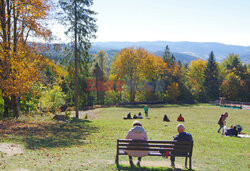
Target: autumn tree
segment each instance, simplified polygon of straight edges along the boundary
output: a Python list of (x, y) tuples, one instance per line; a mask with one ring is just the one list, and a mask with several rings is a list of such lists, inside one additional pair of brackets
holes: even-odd
[(225, 58), (221, 64), (222, 71), (221, 72), (222, 77), (223, 81), (221, 87), (222, 95), (226, 97), (231, 100), (249, 101), (250, 98), (249, 91), (250, 76), (249, 71), (247, 65), (244, 65), (241, 61), (239, 57), (239, 55), (231, 53)]
[(220, 86), (219, 81), (219, 76), (218, 65), (215, 60), (215, 57), (213, 52), (212, 50), (209, 56), (207, 65), (205, 70), (205, 74), (204, 89), (207, 100), (215, 100), (219, 98), (219, 90)]
[[(139, 86), (149, 89), (152, 89), (147, 93), (154, 93), (156, 86), (156, 80), (160, 79), (162, 77), (160, 77), (164, 72), (167, 68), (166, 64), (161, 57), (157, 57), (152, 54), (151, 54), (144, 49), (142, 48), (135, 49), (133, 48), (124, 48), (126, 49), (122, 49), (119, 55), (116, 59), (112, 64), (112, 68), (111, 73), (112, 77), (119, 80), (128, 80), (127, 84), (128, 84), (130, 95), (130, 102), (134, 102), (136, 93)], [(151, 87), (146, 87), (147, 85), (138, 85), (138, 81), (152, 82)], [(144, 91), (142, 92), (145, 92), (145, 88)]]
[(59, 3), (63, 11), (63, 20), (69, 27), (66, 33), (67, 34), (69, 35), (73, 35), (74, 39), (74, 54), (75, 60), (74, 58), (75, 72), (75, 85), (74, 89), (75, 91), (74, 93), (75, 99), (76, 117), (79, 118), (78, 103), (79, 85), (78, 87), (79, 81), (78, 82), (79, 76), (79, 63), (81, 57), (84, 58), (89, 56), (88, 51), (91, 45), (90, 40), (95, 37), (96, 27), (96, 19), (93, 17), (96, 13), (89, 8), (93, 5), (93, 0), (59, 0)]
[(234, 72), (230, 72), (232, 73), (228, 73), (222, 83), (221, 87), (222, 91), (222, 95), (228, 99), (231, 100), (240, 100), (239, 97), (239, 93), (241, 89), (240, 78), (241, 77), (237, 76)]
[(204, 85), (203, 87), (205, 80), (205, 70), (207, 65), (207, 61), (204, 61), (200, 59), (196, 60), (191, 62), (187, 69), (185, 74), (186, 78), (186, 83), (190, 90), (192, 94), (197, 100), (201, 100), (204, 99)]
[(168, 100), (168, 101), (173, 102), (171, 103), (177, 102), (178, 98), (181, 94), (181, 91), (179, 89), (179, 84), (175, 82), (172, 82), (174, 83), (170, 83), (172, 84), (168, 86), (168, 90), (167, 91), (166, 96)]
[(0, 9), (0, 78), (0, 89), (4, 97), (5, 109), (5, 116), (8, 116), (8, 107), (11, 101), (14, 116), (18, 117), (20, 112), (19, 109), (19, 99), (23, 94), (29, 90), (33, 82), (37, 81), (39, 74), (40, 66), (43, 62), (43, 58), (39, 55), (37, 50), (34, 51), (35, 45), (31, 45), (27, 43), (29, 36), (43, 38), (45, 39), (49, 37), (50, 31), (45, 27), (45, 23), (46, 17), (50, 8), (50, 2), (46, 0), (20, 1), (22, 0), (1, 0)]

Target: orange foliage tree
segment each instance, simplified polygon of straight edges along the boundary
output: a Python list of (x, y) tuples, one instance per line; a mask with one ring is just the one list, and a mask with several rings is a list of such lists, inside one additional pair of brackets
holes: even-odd
[(46, 39), (50, 37), (50, 32), (45, 26), (45, 22), (48, 12), (50, 8), (49, 0), (1, 0), (0, 3), (0, 89), (4, 97), (5, 105), (5, 116), (8, 116), (8, 104), (10, 104), (10, 99), (12, 105), (13, 113), (15, 117), (19, 117), (19, 98), (26, 92), (30, 89), (34, 81), (38, 81), (38, 77), (40, 73), (41, 63), (46, 62), (43, 58), (35, 48), (35, 46), (27, 43), (29, 37), (37, 37)]

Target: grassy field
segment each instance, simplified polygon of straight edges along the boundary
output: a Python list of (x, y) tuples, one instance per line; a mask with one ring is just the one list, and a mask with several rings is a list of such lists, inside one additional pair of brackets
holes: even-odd
[[(123, 120), (122, 118), (129, 112), (133, 113), (143, 112), (143, 106), (124, 106), (99, 109), (94, 120), (79, 120), (75, 119), (69, 123), (64, 123), (53, 121), (48, 117), (42, 117), (38, 116), (30, 118), (22, 118), (17, 121), (9, 121), (1, 122), (0, 133), (2, 143), (14, 143), (19, 144), (24, 149), (24, 153), (8, 157), (2, 154), (0, 162), (0, 169), (13, 170), (17, 169), (38, 170), (118, 170), (114, 164), (116, 149), (116, 139), (125, 137), (132, 124), (132, 120)], [(250, 134), (250, 110), (229, 109), (203, 104), (198, 105), (155, 105), (149, 106), (149, 113), (150, 119), (145, 119), (141, 120), (150, 140), (172, 140), (173, 136), (177, 134), (176, 126), (177, 126), (176, 118), (180, 113), (184, 116), (186, 131), (191, 133), (194, 139), (193, 160), (193, 170), (250, 170), (250, 138), (225, 137), (217, 133), (218, 126), (217, 122), (221, 113), (228, 112), (227, 126), (234, 124), (242, 124), (244, 133)], [(170, 170), (170, 160), (159, 157), (146, 157), (142, 159), (142, 170)], [(120, 156), (121, 170), (134, 170), (129, 167), (127, 156)], [(184, 158), (177, 158), (176, 162), (177, 168), (184, 169)], [(166, 113), (172, 122), (166, 123), (161, 121)]]

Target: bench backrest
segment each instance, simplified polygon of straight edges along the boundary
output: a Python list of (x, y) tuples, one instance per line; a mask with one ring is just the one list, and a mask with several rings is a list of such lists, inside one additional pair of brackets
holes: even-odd
[(186, 153), (186, 155), (191, 156), (192, 156), (193, 142), (179, 141), (180, 142), (174, 141), (158, 141), (150, 140), (146, 141), (142, 140), (122, 139), (117, 139), (117, 150), (126, 150), (145, 151), (160, 151), (164, 149), (166, 151), (170, 151), (177, 154), (180, 153)]

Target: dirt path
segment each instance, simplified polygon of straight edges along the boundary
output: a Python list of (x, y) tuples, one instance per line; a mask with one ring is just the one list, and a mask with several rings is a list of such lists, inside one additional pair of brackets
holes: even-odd
[[(85, 111), (79, 111), (79, 118), (81, 118), (81, 119), (85, 117), (87, 114), (88, 119), (91, 119), (92, 120), (97, 118), (98, 117), (98, 113), (103, 109), (99, 108), (98, 109), (94, 109)], [(71, 117), (75, 117), (75, 111), (71, 111)]]
[(1, 152), (6, 156), (11, 156), (19, 154), (23, 154), (23, 150), (22, 149), (19, 145), (15, 144), (12, 144), (0, 143), (0, 152)]

